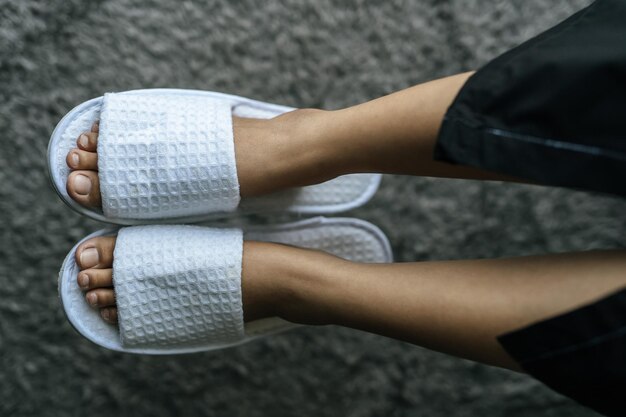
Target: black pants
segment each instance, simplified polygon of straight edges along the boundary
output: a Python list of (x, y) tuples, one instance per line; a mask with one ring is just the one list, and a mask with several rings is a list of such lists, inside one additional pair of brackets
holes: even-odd
[[(557, 26), (493, 60), (469, 79), (446, 114), (435, 150), (435, 159), (472, 166), (544, 184), (577, 188), (626, 196), (626, 0), (599, 0)], [(609, 416), (626, 416), (626, 289), (606, 298), (568, 313), (501, 336), (499, 342), (526, 371), (557, 391)]]

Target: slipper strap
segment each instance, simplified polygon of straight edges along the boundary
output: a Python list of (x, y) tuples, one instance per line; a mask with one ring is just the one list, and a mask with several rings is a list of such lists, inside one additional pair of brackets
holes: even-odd
[(191, 347), (209, 343), (232, 342), (243, 339), (244, 335), (241, 282), (243, 239), (241, 230), (205, 228), (196, 226), (139, 226), (119, 229), (114, 252), (113, 275), (121, 340), (123, 347)]
[(148, 219), (181, 217), (236, 210), (240, 199), (234, 149), (231, 106), (228, 102), (198, 95), (172, 94), (109, 94), (104, 96), (100, 122), (98, 145), (98, 165), (103, 212), (106, 217), (124, 219)]

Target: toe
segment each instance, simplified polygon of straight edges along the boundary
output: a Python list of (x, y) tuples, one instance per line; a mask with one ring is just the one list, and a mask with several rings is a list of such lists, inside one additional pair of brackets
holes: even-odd
[(107, 322), (112, 324), (116, 324), (118, 322), (118, 318), (117, 309), (114, 307), (105, 307), (100, 310), (101, 317)]
[(72, 171), (68, 177), (67, 186), (67, 190), (70, 197), (80, 204), (86, 207), (101, 207), (101, 200), (99, 182), (97, 172), (88, 170)]
[[(115, 237), (98, 237), (87, 240), (79, 246), (76, 251), (76, 262), (81, 270), (86, 270), (90, 268), (96, 268), (100, 269), (111, 268), (113, 263), (113, 253), (115, 245)], [(91, 276), (88, 271), (87, 274), (91, 281)]]
[(101, 288), (88, 291), (85, 296), (87, 301), (90, 306), (95, 307), (106, 307), (115, 305), (115, 293), (113, 289), (107, 289)]
[(100, 121), (98, 120), (93, 123), (91, 128), (91, 132), (98, 133), (99, 131), (99, 127)]
[(113, 284), (112, 279), (112, 271), (111, 267), (106, 269), (88, 269), (80, 272), (77, 277), (77, 282), (79, 286), (82, 290), (89, 290), (97, 288), (101, 288), (112, 287)]
[(77, 170), (90, 170), (97, 171), (97, 154), (93, 152), (89, 152), (76, 148), (70, 151), (67, 156), (66, 161), (67, 165), (72, 169)]
[(94, 127), (92, 125), (92, 131), (83, 133), (79, 136), (77, 140), (77, 144), (78, 148), (82, 149), (82, 150), (94, 153), (97, 151), (97, 147), (98, 135), (97, 130), (93, 131)]

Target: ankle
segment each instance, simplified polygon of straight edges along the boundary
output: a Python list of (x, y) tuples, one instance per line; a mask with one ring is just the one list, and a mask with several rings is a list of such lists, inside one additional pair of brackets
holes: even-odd
[(264, 263), (263, 271), (257, 271), (266, 275), (265, 279), (271, 280), (272, 284), (266, 287), (268, 291), (265, 301), (269, 304), (266, 308), (267, 316), (276, 316), (288, 321), (301, 324), (318, 325), (330, 324), (334, 322), (338, 306), (344, 303), (342, 296), (345, 288), (343, 278), (349, 276), (355, 264), (326, 253), (319, 251), (269, 243), (257, 243), (256, 249), (260, 249), (254, 256), (259, 264)]
[(244, 320), (247, 322), (277, 315), (276, 306), (280, 299), (280, 290), (279, 281), (276, 280), (276, 269), (273, 261), (271, 244), (253, 241), (245, 241), (243, 248), (242, 271), (242, 278), (241, 282), (242, 290), (242, 299), (244, 315)]
[(338, 157), (338, 148), (332, 138), (330, 130), (334, 112), (310, 108), (308, 109), (299, 109), (279, 116), (271, 120), (274, 125), (278, 155), (277, 156), (277, 168), (281, 175), (288, 175), (292, 186), (303, 186), (315, 184), (332, 179), (344, 173)]
[(333, 323), (336, 306), (342, 304), (342, 282), (340, 277), (350, 276), (345, 270), (352, 267), (352, 263), (322, 252), (272, 243), (245, 241), (244, 248), (242, 275), (242, 292), (245, 320), (250, 321), (270, 317), (278, 317), (295, 323), (320, 325)]
[(237, 166), (242, 196), (256, 196), (288, 188), (315, 184), (329, 180), (345, 173), (337, 154), (338, 149), (328, 133), (332, 112), (314, 109), (299, 109), (267, 120), (256, 120), (250, 119), (245, 123), (241, 123), (242, 119), (234, 125)]

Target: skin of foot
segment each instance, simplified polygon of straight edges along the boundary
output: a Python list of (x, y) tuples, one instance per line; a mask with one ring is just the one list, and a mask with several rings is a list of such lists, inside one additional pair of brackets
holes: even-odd
[[(324, 119), (324, 110), (300, 109), (269, 119), (257, 119), (233, 117), (233, 129), (237, 170), (242, 197), (262, 195), (288, 188), (314, 184), (328, 180), (344, 173), (341, 164), (332, 157), (333, 146), (326, 146), (325, 142), (318, 140), (320, 121)], [(77, 139), (76, 146), (67, 153), (66, 162), (71, 171), (66, 185), (69, 196), (85, 207), (98, 208), (102, 206), (98, 173), (97, 147), (99, 131), (99, 122), (95, 122), (89, 131), (81, 133)]]
[[(327, 324), (331, 321), (326, 304), (337, 290), (336, 284), (342, 281), (338, 277), (353, 272), (346, 270), (355, 264), (320, 251), (304, 249), (281, 244), (252, 241), (245, 241), (243, 248), (242, 271), (242, 301), (245, 321), (277, 316), (293, 322), (305, 324)], [(108, 323), (116, 324), (118, 320), (112, 270), (116, 237), (95, 237), (84, 242), (76, 249), (75, 260), (80, 270), (77, 276), (77, 284), (84, 293), (86, 302), (92, 307), (100, 310), (101, 317)]]
[[(282, 306), (290, 311), (292, 292), (287, 290), (284, 283), (300, 274), (283, 266), (284, 261), (297, 262), (299, 258), (306, 263), (310, 256), (309, 251), (278, 244), (248, 241), (244, 242), (242, 266), (242, 299), (244, 310), (244, 320), (249, 321), (267, 317), (283, 315)], [(96, 237), (83, 242), (76, 250), (75, 260), (80, 270), (77, 276), (77, 284), (84, 293), (86, 302), (93, 308), (99, 309), (102, 319), (111, 324), (118, 323), (118, 316), (113, 279), (113, 259), (116, 237)], [(324, 253), (322, 256), (340, 260)], [(323, 315), (314, 320), (319, 321)]]

